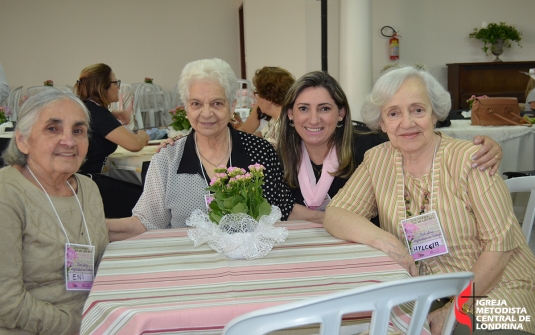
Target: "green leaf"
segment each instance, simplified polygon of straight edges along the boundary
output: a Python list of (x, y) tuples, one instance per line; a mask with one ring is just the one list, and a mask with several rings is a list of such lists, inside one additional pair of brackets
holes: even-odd
[(268, 202), (264, 200), (259, 206), (258, 209), (259, 213), (256, 219), (257, 220), (258, 220), (264, 215), (269, 215), (271, 212), (271, 206)]
[(231, 213), (235, 214), (240, 213), (247, 213), (247, 207), (242, 203), (238, 203), (232, 208)]
[(221, 220), (222, 216), (213, 211), (209, 212), (209, 218), (214, 222), (218, 224), (219, 224), (220, 220)]

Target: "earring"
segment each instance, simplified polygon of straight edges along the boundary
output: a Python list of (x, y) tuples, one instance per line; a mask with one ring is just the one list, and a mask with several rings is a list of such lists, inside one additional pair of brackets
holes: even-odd
[(290, 119), (289, 122), (290, 127), (294, 128), (295, 127), (293, 119)]
[(344, 127), (343, 126), (343, 121), (341, 120), (340, 119), (336, 126), (338, 128)]

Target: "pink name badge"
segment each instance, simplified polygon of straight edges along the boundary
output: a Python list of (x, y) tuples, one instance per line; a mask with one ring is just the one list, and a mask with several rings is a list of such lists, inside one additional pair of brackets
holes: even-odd
[(90, 245), (73, 244), (67, 243), (65, 247), (65, 268), (66, 288), (67, 290), (90, 291), (92, 287), (94, 278), (94, 257), (95, 247)]
[(409, 252), (415, 261), (416, 261), (448, 253), (448, 249), (445, 240), (444, 235), (436, 211), (432, 211), (427, 213), (406, 219), (401, 221), (406, 242), (409, 249)]

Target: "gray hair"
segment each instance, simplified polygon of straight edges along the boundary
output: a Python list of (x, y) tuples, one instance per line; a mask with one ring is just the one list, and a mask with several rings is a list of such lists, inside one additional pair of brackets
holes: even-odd
[(405, 81), (412, 78), (418, 79), (425, 87), (432, 107), (432, 111), (438, 120), (445, 120), (449, 114), (451, 107), (451, 102), (450, 95), (434, 77), (426, 71), (416, 69), (416, 68), (407, 66), (387, 72), (378, 79), (371, 92), (366, 98), (361, 110), (361, 116), (363, 120), (370, 129), (376, 130), (380, 129), (381, 115), (381, 109), (385, 104), (389, 102)]
[(187, 64), (182, 71), (178, 84), (178, 90), (183, 104), (186, 110), (188, 109), (187, 102), (189, 98), (189, 88), (195, 81), (204, 79), (213, 80), (219, 83), (225, 91), (225, 95), (232, 110), (232, 105), (236, 99), (236, 95), (238, 88), (238, 84), (236, 76), (230, 65), (221, 59), (214, 58), (212, 59), (204, 59), (191, 62)]
[[(84, 103), (72, 93), (63, 92), (59, 90), (54, 89), (52, 90), (47, 90), (29, 98), (24, 104), (19, 112), (15, 130), (19, 132), (23, 137), (28, 138), (32, 131), (35, 124), (38, 119), (41, 112), (48, 106), (63, 100), (70, 100), (78, 104), (80, 108), (83, 112), (87, 120), (89, 128), (90, 120), (90, 115)], [(19, 150), (16, 141), (15, 134), (10, 140), (8, 145), (2, 155), (5, 165), (13, 165), (26, 166), (27, 162), (27, 155)], [(90, 130), (88, 127), (88, 134)]]

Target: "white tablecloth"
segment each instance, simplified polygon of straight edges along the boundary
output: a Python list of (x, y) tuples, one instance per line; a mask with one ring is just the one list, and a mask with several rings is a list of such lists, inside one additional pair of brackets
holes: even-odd
[(491, 137), (501, 145), (503, 152), (503, 156), (499, 170), (499, 173), (503, 176), (503, 172), (518, 171), (535, 170), (535, 127), (517, 126), (471, 126), (471, 120), (451, 120), (451, 126), (437, 129), (440, 132), (455, 138), (472, 141), (474, 136), (479, 135), (485, 135)]

